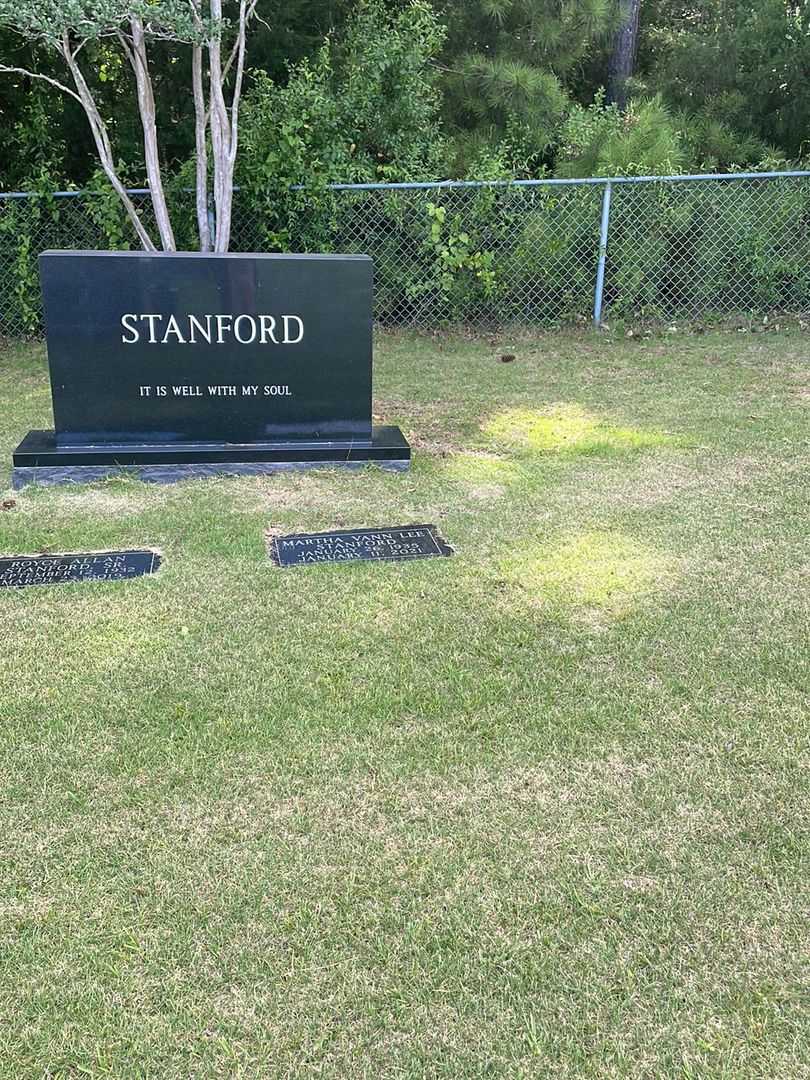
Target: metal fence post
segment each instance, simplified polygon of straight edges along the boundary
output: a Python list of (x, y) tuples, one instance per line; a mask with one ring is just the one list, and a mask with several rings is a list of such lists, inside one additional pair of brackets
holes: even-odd
[(605, 266), (608, 237), (612, 184), (609, 180), (605, 184), (602, 203), (599, 248), (599, 255), (597, 269), (594, 300), (593, 322), (596, 329), (601, 325), (603, 300)]
[[(623, 313), (647, 311), (648, 317), (698, 319), (752, 312), (803, 311), (810, 303), (806, 271), (810, 249), (805, 220), (810, 199), (810, 170), (518, 180), (329, 184), (329, 191), (346, 194), (339, 230), (328, 233), (342, 250), (367, 252), (377, 262), (377, 319), (388, 325), (428, 326), (451, 318), (463, 325), (511, 325), (515, 319), (547, 326), (584, 318), (587, 307), (597, 328), (621, 307)], [(29, 336), (40, 331), (38, 285), (31, 261), (44, 248), (86, 247), (103, 241), (84, 190), (50, 192), (61, 208), (58, 216), (37, 201), (41, 192), (0, 192), (0, 315), (0, 336)], [(512, 201), (493, 200), (489, 220), (475, 222), (453, 261), (449, 278), (463, 286), (449, 300), (427, 275), (421, 244), (427, 198), (439, 192), (462, 222), (470, 207), (465, 195), (480, 189), (527, 195), (518, 215)], [(243, 206), (233, 250), (261, 250), (268, 239), (261, 227), (262, 206)], [(594, 212), (602, 188), (597, 267), (592, 263)], [(756, 276), (739, 273), (740, 260), (754, 253), (762, 260)], [(716, 220), (708, 217), (702, 193), (715, 186)], [(216, 205), (209, 192), (206, 209), (213, 242), (216, 234)], [(658, 192), (668, 196), (661, 205), (679, 208), (672, 218), (659, 214)], [(610, 295), (605, 298), (608, 243), (612, 245)], [(374, 202), (395, 192), (403, 199), (391, 206)], [(128, 189), (128, 195), (145, 201), (149, 188)], [(673, 244), (687, 226), (695, 242)], [(620, 222), (611, 206), (613, 187), (618, 191)], [(194, 188), (186, 188), (190, 216), (194, 210)], [(533, 253), (529, 237), (537, 236), (541, 246)], [(534, 192), (561, 196), (534, 200)], [(613, 276), (622, 273), (620, 296)], [(127, 231), (123, 245), (135, 241)]]

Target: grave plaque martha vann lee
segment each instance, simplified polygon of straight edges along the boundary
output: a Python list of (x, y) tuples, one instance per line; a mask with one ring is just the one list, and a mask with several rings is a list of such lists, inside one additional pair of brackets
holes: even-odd
[(452, 556), (455, 552), (438, 533), (435, 525), (423, 524), (405, 526), (332, 531), (313, 534), (297, 534), (272, 537), (270, 552), (273, 562), (280, 567), (299, 566), (327, 562), (372, 561), (404, 561), (421, 558)]
[(13, 486), (93, 479), (123, 470), (153, 481), (216, 473), (256, 473), (326, 464), (356, 467), (371, 462), (396, 470), (408, 467), (411, 450), (398, 428), (371, 425), (372, 338), (372, 261), (363, 255), (289, 255), (52, 251), (41, 254), (40, 263), (55, 431), (31, 431), (14, 453)]

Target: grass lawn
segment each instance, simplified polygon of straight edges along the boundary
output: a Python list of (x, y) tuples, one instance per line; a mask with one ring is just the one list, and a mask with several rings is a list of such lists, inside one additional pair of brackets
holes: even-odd
[[(377, 341), (375, 412), (413, 438), (415, 466), (406, 476), (375, 471), (200, 481), (164, 487), (117, 479), (87, 487), (24, 490), (0, 517), (0, 554), (159, 546), (166, 562), (155, 578), (0, 592), (0, 1077), (354, 1078), (810, 1077), (808, 705), (810, 337), (787, 331), (627, 339), (568, 333), (509, 340), (383, 336)], [(275, 569), (266, 557), (265, 532), (434, 522), (458, 551), (453, 559)], [(0, 355), (0, 489), (8, 486), (10, 450), (29, 428), (51, 426), (43, 348), (6, 346)]]

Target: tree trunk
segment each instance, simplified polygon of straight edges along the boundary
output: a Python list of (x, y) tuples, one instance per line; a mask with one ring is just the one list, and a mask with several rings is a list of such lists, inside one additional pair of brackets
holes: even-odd
[(156, 247), (144, 226), (115, 168), (113, 153), (106, 126), (99, 112), (91, 92), (72, 52), (66, 32), (59, 47), (71, 73), (77, 91), (77, 95), (85, 111), (103, 170), (122, 203), (144, 249), (148, 251), (155, 251)]
[[(257, 0), (240, 0), (236, 42), (228, 62), (223, 66), (220, 35), (216, 33), (209, 38), (210, 121), (214, 179), (213, 183), (216, 214), (215, 252), (227, 252), (229, 248), (232, 215), (233, 181), (238, 141), (238, 115), (244, 72), (247, 24), (255, 10)], [(234, 59), (236, 64), (230, 114), (225, 101), (224, 90), (225, 79)], [(213, 26), (222, 25), (222, 0), (210, 0), (210, 13)]]
[(230, 148), (230, 126), (224, 94), (224, 85), (221, 43), (222, 5), (221, 0), (210, 0), (210, 16), (215, 30), (209, 40), (210, 119), (213, 167), (213, 187), (216, 217), (216, 234), (214, 240), (214, 250), (218, 252), (227, 250), (228, 242), (226, 231), (230, 226), (226, 212), (227, 194), (227, 166)]
[(617, 105), (620, 110), (625, 110), (627, 103), (627, 80), (633, 75), (636, 57), (640, 6), (641, 0), (620, 0), (621, 24), (615, 36), (608, 69), (607, 101)]
[(130, 22), (132, 37), (132, 46), (127, 52), (136, 78), (138, 107), (143, 131), (146, 172), (157, 226), (163, 248), (167, 251), (177, 250), (163, 185), (158, 146), (156, 120), (156, 109), (151, 77), (149, 71), (143, 25), (140, 18), (133, 17)]
[(207, 116), (203, 85), (203, 51), (201, 46), (194, 44), (192, 55), (192, 77), (195, 114), (195, 202), (200, 248), (200, 252), (210, 252), (212, 245), (212, 239), (209, 225), (207, 179)]

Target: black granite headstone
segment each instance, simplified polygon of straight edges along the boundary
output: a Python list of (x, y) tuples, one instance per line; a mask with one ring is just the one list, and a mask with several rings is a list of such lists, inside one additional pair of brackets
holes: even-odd
[(30, 433), (14, 453), (14, 484), (92, 478), (122, 469), (155, 480), (215, 472), (255, 472), (325, 463), (356, 465), (372, 461), (397, 469), (408, 466), (411, 451), (397, 428), (373, 428), (371, 414), (372, 344), (372, 261), (363, 255), (289, 255), (52, 251), (39, 256), (56, 430)]
[(425, 524), (371, 529), (340, 530), (313, 534), (296, 534), (271, 538), (271, 556), (276, 565), (283, 567), (306, 565), (327, 562), (370, 561), (397, 561), (431, 557), (446, 557), (453, 554), (453, 550), (438, 533), (434, 525)]
[(152, 550), (126, 550), (109, 552), (5, 557), (0, 558), (0, 588), (17, 588), (35, 585), (49, 585), (68, 582), (121, 580), (155, 573), (161, 564), (161, 556)]

